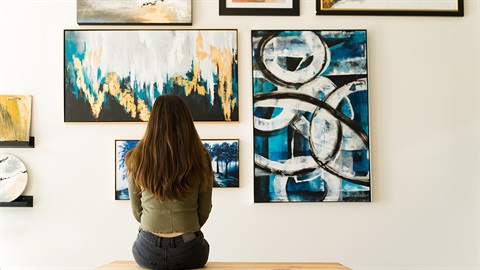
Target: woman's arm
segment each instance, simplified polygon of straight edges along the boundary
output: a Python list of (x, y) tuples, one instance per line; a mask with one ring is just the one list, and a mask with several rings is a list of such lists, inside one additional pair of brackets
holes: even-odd
[(141, 194), (137, 188), (131, 175), (127, 173), (127, 180), (130, 199), (133, 214), (136, 220), (140, 223), (141, 221), (142, 210), (141, 199)]
[(205, 191), (201, 191), (199, 194), (198, 199), (198, 212), (199, 222), (200, 228), (204, 225), (208, 218), (212, 208), (212, 196), (213, 180), (212, 178), (212, 183), (208, 185)]

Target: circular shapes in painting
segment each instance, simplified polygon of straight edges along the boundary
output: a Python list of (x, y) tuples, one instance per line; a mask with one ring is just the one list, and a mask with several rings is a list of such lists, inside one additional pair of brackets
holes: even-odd
[(303, 84), (313, 80), (328, 64), (330, 57), (330, 52), (327, 46), (318, 35), (311, 31), (283, 31), (264, 37), (259, 44), (259, 60), (258, 64), (262, 67), (264, 75), (271, 81), (276, 83), (277, 85), (286, 87), (298, 84)]
[(28, 181), (28, 174), (26, 168), (24, 164), (20, 159), (15, 156), (8, 154), (0, 154), (0, 202), (11, 202), (18, 198), (22, 193), (25, 189)]

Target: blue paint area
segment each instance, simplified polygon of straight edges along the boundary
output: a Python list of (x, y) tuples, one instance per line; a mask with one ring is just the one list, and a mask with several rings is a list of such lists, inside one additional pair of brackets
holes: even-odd
[(351, 93), (348, 97), (353, 108), (354, 118), (353, 120), (359, 125), (366, 134), (369, 134), (369, 121), (368, 100), (368, 96), (367, 91), (359, 91), (357, 92)]
[(368, 191), (369, 189), (369, 187), (364, 186), (353, 183), (348, 181), (349, 180), (346, 180), (342, 181), (342, 190), (346, 192), (363, 191)]
[(293, 178), (289, 178), (287, 182), (286, 187), (287, 194), (289, 201), (310, 202), (318, 202), (323, 201), (327, 193), (327, 187), (322, 179), (318, 178), (309, 181), (301, 182), (296, 182)]
[(367, 150), (360, 150), (356, 151), (351, 151), (351, 155), (353, 160), (353, 171), (355, 171), (357, 175), (361, 175), (363, 176), (367, 175), (370, 171), (370, 162), (369, 151)]
[(254, 82), (254, 85), (257, 86), (257, 87), (253, 89), (254, 94), (257, 93), (266, 92), (270, 92), (275, 90), (278, 88), (274, 84), (263, 78), (253, 78)]
[[(125, 155), (131, 150), (138, 145), (139, 140), (127, 140), (123, 141), (117, 141), (116, 144), (116, 173), (118, 173), (121, 175), (116, 175), (116, 181), (117, 185), (123, 182), (126, 182), (126, 172)], [(128, 189), (116, 190), (116, 200), (129, 200), (129, 194)]]
[(363, 74), (367, 74), (366, 65), (366, 32), (362, 31), (355, 31), (351, 32), (348, 32), (340, 37), (336, 36), (333, 40), (326, 37), (327, 44), (332, 43), (329, 47), (331, 54), (330, 64), (326, 70), (322, 74), (322, 76), (329, 76), (334, 70), (338, 76), (338, 74), (342, 75)]
[(289, 158), (288, 144), (289, 140), (288, 135), (288, 130), (286, 129), (282, 129), (274, 135), (269, 137), (268, 138), (268, 152), (267, 156), (270, 160), (277, 161), (283, 161)]

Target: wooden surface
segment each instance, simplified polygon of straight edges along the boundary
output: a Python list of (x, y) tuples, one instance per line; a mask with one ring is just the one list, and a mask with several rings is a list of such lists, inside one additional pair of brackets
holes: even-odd
[[(338, 263), (332, 262), (319, 262), (317, 263), (311, 262), (246, 262), (208, 262), (205, 267), (200, 269), (244, 269), (279, 270), (311, 269), (328, 270), (351, 270), (351, 269)], [(137, 265), (134, 261), (115, 261), (96, 269), (107, 269), (114, 270), (112, 269), (125, 270), (137, 270), (144, 269)]]

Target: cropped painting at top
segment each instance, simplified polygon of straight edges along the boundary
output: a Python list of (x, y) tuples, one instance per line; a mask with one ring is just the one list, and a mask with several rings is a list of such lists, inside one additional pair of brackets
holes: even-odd
[(290, 31), (270, 31), (252, 30), (253, 62), (254, 164), (254, 202), (307, 202), (330, 201), (371, 201), (370, 175), (368, 86), (367, 81), (367, 36), (365, 30), (319, 31), (306, 30)]
[(191, 0), (160, 0), (158, 1), (150, 0), (77, 0), (77, 24), (159, 24), (182, 25), (192, 25), (192, 19)]
[(137, 122), (148, 121), (151, 109), (157, 96), (167, 94), (176, 94), (186, 102), (195, 121), (213, 121), (217, 122), (238, 121), (237, 43), (237, 30), (65, 30), (64, 35), (65, 48), (64, 57), (64, 122)]

